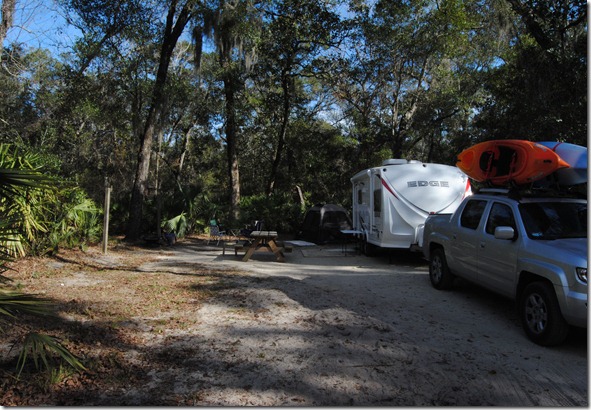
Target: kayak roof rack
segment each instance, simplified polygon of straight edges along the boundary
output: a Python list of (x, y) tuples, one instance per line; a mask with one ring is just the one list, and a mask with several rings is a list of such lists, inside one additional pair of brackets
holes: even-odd
[(477, 193), (507, 196), (513, 199), (519, 200), (523, 198), (541, 197), (556, 198), (571, 198), (586, 199), (586, 196), (579, 193), (566, 190), (560, 190), (549, 188), (541, 188), (519, 187), (515, 186), (510, 188), (498, 188), (484, 187), (476, 190)]
[(506, 195), (510, 193), (510, 190), (507, 188), (482, 188), (477, 191), (480, 193), (497, 194), (501, 194)]

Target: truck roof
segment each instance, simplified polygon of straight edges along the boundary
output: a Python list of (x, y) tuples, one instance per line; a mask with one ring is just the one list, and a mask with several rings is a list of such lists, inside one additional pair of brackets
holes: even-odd
[(587, 201), (587, 198), (577, 193), (561, 190), (545, 189), (503, 188), (481, 188), (473, 191), (476, 195), (501, 196), (516, 200), (520, 202), (527, 202), (545, 200), (545, 201), (568, 200), (572, 200)]

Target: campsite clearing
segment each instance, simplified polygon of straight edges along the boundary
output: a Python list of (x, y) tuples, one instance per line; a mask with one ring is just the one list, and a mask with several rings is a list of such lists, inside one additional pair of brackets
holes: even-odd
[[(588, 406), (586, 332), (572, 334), (564, 345), (547, 350), (527, 341), (510, 302), (464, 283), (448, 294), (435, 291), (429, 284), (426, 263), (415, 255), (396, 253), (390, 265), (387, 257), (346, 256), (338, 245), (295, 247), (283, 263), (274, 262), (272, 253), (256, 253), (247, 264), (231, 252), (222, 255), (222, 246), (206, 246), (206, 240), (190, 237), (172, 247), (146, 249), (118, 245), (104, 255), (96, 250), (62, 252), (57, 258), (24, 260), (16, 264), (17, 271), (7, 273), (24, 292), (40, 293), (58, 302), (60, 321), (26, 321), (27, 328), (39, 327), (49, 334), (60, 337), (68, 347), (82, 358), (90, 371), (82, 374), (57, 373), (50, 384), (26, 371), (25, 382), (3, 376), (0, 389), (1, 405), (113, 405), (287, 406), (342, 405), (430, 406), (434, 405), (559, 406)], [(3, 343), (1, 368), (6, 376), (13, 371), (15, 352)], [(23, 331), (13, 327), (3, 338), (8, 342)]]

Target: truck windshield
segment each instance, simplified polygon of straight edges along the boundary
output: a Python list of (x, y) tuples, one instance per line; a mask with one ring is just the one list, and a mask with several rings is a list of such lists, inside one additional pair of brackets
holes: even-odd
[(585, 203), (569, 202), (537, 202), (520, 204), (519, 208), (525, 227), (528, 236), (533, 239), (546, 240), (550, 240), (562, 238), (587, 238), (587, 206)]

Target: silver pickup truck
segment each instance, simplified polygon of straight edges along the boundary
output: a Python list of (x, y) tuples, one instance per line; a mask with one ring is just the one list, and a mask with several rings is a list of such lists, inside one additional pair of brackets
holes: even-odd
[(570, 326), (587, 327), (587, 200), (561, 197), (512, 195), (506, 190), (495, 189), (481, 192), (466, 198), (453, 215), (430, 215), (425, 223), (423, 237), (423, 254), (429, 262), (429, 274), (432, 285), (437, 289), (449, 289), (457, 276), (515, 300), (525, 333), (535, 343), (547, 346), (560, 344), (566, 339)]

